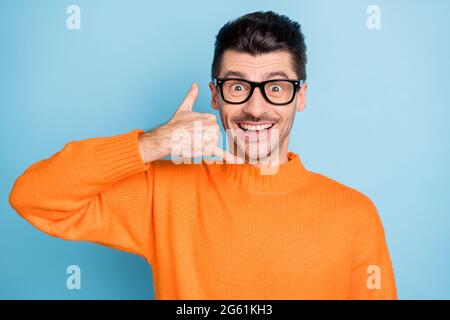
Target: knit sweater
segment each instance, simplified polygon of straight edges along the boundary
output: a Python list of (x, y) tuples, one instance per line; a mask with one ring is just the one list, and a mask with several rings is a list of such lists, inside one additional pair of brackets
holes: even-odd
[[(164, 158), (146, 164), (139, 153), (138, 134), (144, 130), (136, 129), (116, 136), (91, 138), (67, 143), (61, 150), (50, 157), (32, 164), (17, 178), (9, 197), (10, 204), (21, 216), (38, 229), (52, 236), (68, 240), (88, 241), (136, 254), (144, 258), (152, 267), (156, 299), (397, 299), (394, 275), (381, 221), (374, 203), (361, 192), (305, 168), (298, 154), (288, 151), (288, 161), (280, 165), (276, 174), (262, 175), (257, 167), (247, 163), (235, 164), (205, 162), (178, 165)], [(378, 285), (372, 286), (374, 265), (378, 270)]]

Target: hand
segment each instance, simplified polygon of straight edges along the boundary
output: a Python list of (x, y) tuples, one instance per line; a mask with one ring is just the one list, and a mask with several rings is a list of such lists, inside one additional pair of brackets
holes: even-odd
[(139, 141), (141, 154), (145, 162), (152, 161), (174, 153), (178, 156), (190, 155), (189, 157), (217, 156), (223, 159), (228, 163), (244, 163), (241, 159), (218, 147), (217, 145), (220, 135), (220, 129), (215, 115), (208, 113), (201, 113), (192, 111), (193, 106), (198, 96), (198, 85), (194, 83), (170, 120), (162, 126), (149, 132), (140, 134)]

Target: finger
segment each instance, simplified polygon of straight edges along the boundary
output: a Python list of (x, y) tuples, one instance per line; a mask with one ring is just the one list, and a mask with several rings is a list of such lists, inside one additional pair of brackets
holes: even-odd
[(207, 118), (206, 119), (200, 120), (198, 120), (202, 122), (201, 123), (205, 130), (212, 128), (216, 129), (218, 131), (220, 130), (219, 123), (218, 125), (217, 121)]
[(226, 163), (240, 164), (245, 162), (244, 161), (242, 158), (233, 155), (227, 151), (220, 148), (216, 146), (214, 150), (214, 155), (219, 157), (225, 160)]
[(213, 114), (209, 113), (205, 113), (199, 112), (191, 111), (193, 116), (195, 116), (202, 119), (209, 119), (207, 120), (217, 121), (217, 117)]
[(214, 114), (206, 113), (205, 112), (205, 116), (209, 119), (214, 120), (212, 121), (217, 121), (217, 119), (215, 115)]
[(194, 103), (197, 98), (198, 94), (198, 85), (195, 83), (193, 83), (189, 91), (180, 105), (177, 110), (177, 112), (182, 111), (192, 111), (192, 108)]

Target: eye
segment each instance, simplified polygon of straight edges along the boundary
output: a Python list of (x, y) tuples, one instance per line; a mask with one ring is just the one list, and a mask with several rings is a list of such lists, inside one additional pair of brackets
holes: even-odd
[(269, 88), (270, 91), (274, 92), (278, 92), (282, 91), (282, 87), (279, 85), (271, 85)]
[(236, 84), (234, 85), (230, 88), (234, 91), (243, 91), (244, 89), (244, 87), (240, 84)]

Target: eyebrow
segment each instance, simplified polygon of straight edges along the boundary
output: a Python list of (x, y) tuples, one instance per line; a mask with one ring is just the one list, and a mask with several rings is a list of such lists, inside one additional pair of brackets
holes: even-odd
[[(267, 73), (266, 73), (263, 78), (265, 79), (269, 79), (277, 76), (280, 77), (287, 79), (289, 79), (288, 75), (285, 72), (281, 71), (275, 71)], [(223, 77), (225, 78), (230, 77), (239, 77), (244, 79), (248, 79), (247, 75), (244, 73), (237, 71), (227, 71), (224, 75)]]

